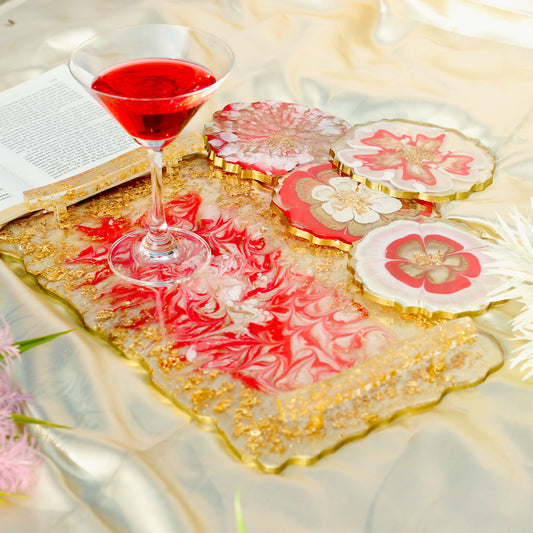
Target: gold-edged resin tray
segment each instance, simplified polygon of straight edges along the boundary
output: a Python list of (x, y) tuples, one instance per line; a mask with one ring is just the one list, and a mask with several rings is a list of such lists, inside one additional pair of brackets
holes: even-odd
[(429, 124), (398, 119), (384, 120), (354, 126), (345, 134), (332, 143), (330, 153), (336, 166), (357, 181), (396, 198), (412, 198), (439, 203), (466, 198), (473, 192), (484, 190), (492, 183), (495, 166), (495, 156), (478, 141), (467, 137), (458, 131)]
[(88, 329), (104, 337), (127, 357), (140, 361), (159, 390), (199, 422), (217, 431), (236, 458), (265, 472), (278, 472), (293, 462), (309, 464), (403, 412), (435, 404), (446, 392), (478, 383), (503, 363), (502, 351), (495, 340), (478, 329), (472, 319), (432, 322), (418, 316), (407, 316), (367, 300), (355, 291), (347, 266), (347, 255), (339, 250), (314, 246), (287, 233), (270, 207), (271, 192), (213, 168), (205, 156), (193, 156), (164, 176), (169, 223), (183, 222), (208, 239), (214, 259), (201, 276), (172, 289), (147, 289), (123, 284), (108, 268), (105, 254), (119, 233), (143, 224), (150, 193), (149, 179), (142, 177), (69, 208), (58, 227), (53, 214), (36, 214), (10, 223), (0, 231), (0, 253), (18, 258), (45, 290), (58, 296), (78, 311)]

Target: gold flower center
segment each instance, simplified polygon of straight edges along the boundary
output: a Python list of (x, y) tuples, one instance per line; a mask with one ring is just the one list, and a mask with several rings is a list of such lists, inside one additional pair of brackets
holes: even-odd
[(425, 149), (420, 147), (404, 146), (400, 151), (400, 157), (404, 158), (408, 164), (415, 166), (420, 166), (426, 162), (436, 162), (436, 155), (435, 151), (430, 149)]
[(419, 252), (416, 252), (411, 256), (410, 261), (414, 264), (422, 268), (426, 268), (428, 267), (442, 265), (444, 258), (444, 254), (441, 250), (433, 254), (427, 254)]
[(289, 149), (293, 149), (296, 147), (296, 143), (294, 139), (286, 135), (280, 131), (279, 131), (272, 134), (266, 139), (265, 144), (270, 147), (282, 146)]
[(347, 190), (349, 191), (337, 192), (334, 196), (335, 202), (343, 209), (347, 208), (351, 208), (355, 209), (358, 214), (361, 214), (367, 212), (369, 208), (369, 202), (363, 198), (355, 191)]

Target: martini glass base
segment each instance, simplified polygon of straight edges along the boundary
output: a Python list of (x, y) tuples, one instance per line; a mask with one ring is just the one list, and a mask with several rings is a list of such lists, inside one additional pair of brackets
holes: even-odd
[(187, 280), (195, 276), (207, 266), (211, 259), (211, 251), (205, 240), (192, 232), (180, 228), (170, 227), (169, 230), (176, 243), (176, 247), (169, 251), (163, 252), (153, 252), (146, 250), (142, 243), (143, 239), (148, 234), (148, 229), (137, 230), (123, 236), (114, 243), (109, 252), (108, 260), (110, 268), (117, 276), (130, 283), (147, 287), (160, 287), (171, 286)]

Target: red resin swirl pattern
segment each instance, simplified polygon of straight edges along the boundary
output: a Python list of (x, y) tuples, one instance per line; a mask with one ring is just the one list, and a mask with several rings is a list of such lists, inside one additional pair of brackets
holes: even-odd
[[(339, 372), (372, 355), (392, 339), (393, 333), (371, 321), (365, 308), (351, 301), (344, 300), (331, 289), (318, 282), (312, 275), (299, 273), (283, 261), (279, 250), (269, 249), (260, 233), (252, 228), (240, 229), (234, 220), (217, 216), (212, 219), (198, 219), (201, 200), (197, 195), (187, 195), (168, 204), (167, 216), (171, 225), (179, 220), (207, 239), (214, 256), (204, 275), (171, 289), (160, 290), (167, 332), (167, 339), (192, 366), (200, 371), (218, 369), (249, 386), (270, 394), (291, 390), (316, 382)], [(69, 262), (74, 263), (90, 263), (98, 266), (95, 275), (87, 275), (81, 285), (99, 285), (106, 279), (108, 284), (102, 285), (99, 300), (109, 312), (127, 312), (128, 328), (159, 327), (153, 290), (124, 284), (114, 279), (107, 265), (106, 251), (116, 236), (115, 229), (125, 230), (145, 223), (144, 218), (129, 224), (125, 219), (102, 219), (96, 227), (79, 227), (80, 232), (93, 242)]]

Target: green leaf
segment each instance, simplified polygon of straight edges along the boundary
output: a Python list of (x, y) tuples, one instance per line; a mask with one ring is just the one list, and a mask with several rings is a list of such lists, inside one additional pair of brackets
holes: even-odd
[(238, 488), (235, 493), (234, 503), (235, 507), (235, 512), (238, 529), (238, 533), (246, 533), (241, 505), (240, 496), (240, 489)]
[(34, 418), (19, 414), (12, 413), (12, 418), (15, 423), (28, 424), (38, 424), (47, 426), (52, 427), (67, 429), (72, 429), (67, 426), (56, 424), (43, 420)]
[(60, 336), (75, 330), (73, 329), (66, 331), (48, 335), (36, 338), (18, 342), (15, 343), (16, 346), (18, 346), (21, 353), (41, 344), (48, 342)]

